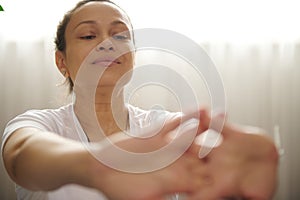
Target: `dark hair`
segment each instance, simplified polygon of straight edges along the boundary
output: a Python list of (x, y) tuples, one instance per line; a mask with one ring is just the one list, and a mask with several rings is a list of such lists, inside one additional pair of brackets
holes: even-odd
[(66, 44), (65, 35), (66, 28), (73, 14), (77, 9), (90, 2), (107, 2), (111, 3), (116, 6), (119, 7), (118, 5), (117, 5), (113, 2), (109, 0), (81, 0), (83, 1), (79, 1), (74, 8), (69, 11), (64, 15), (63, 19), (59, 24), (57, 28), (56, 36), (55, 40), (56, 50), (58, 50), (64, 52), (66, 48)]
[[(81, 7), (86, 4), (90, 2), (107, 2), (119, 7), (125, 14), (126, 12), (116, 4), (113, 2), (109, 0), (80, 0), (76, 5), (76, 6), (65, 14), (62, 21), (61, 20), (57, 28), (56, 37), (54, 43), (55, 41), (56, 50), (58, 50), (62, 52), (65, 52), (66, 47), (66, 43), (65, 34), (66, 28), (74, 12)], [(74, 84), (70, 77), (69, 76), (66, 80), (66, 84), (70, 85), (69, 86), (70, 92), (72, 92)], [(131, 22), (130, 23), (132, 29), (132, 25)], [(128, 16), (127, 16), (129, 20), (130, 21), (130, 20)]]

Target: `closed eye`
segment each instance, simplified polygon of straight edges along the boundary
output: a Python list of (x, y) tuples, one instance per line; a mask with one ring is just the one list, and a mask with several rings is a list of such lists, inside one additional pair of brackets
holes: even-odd
[(80, 39), (87, 40), (91, 40), (95, 38), (97, 36), (93, 35), (88, 35), (84, 36), (81, 36)]
[(118, 34), (111, 36), (116, 40), (127, 40), (129, 37), (127, 35), (123, 35)]

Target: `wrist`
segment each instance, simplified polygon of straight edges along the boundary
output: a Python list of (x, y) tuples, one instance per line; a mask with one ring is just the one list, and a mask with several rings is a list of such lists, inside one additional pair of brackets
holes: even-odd
[(102, 191), (104, 180), (110, 173), (111, 170), (95, 158), (90, 152), (84, 145), (81, 145), (81, 147), (75, 155), (73, 155), (71, 163), (73, 163), (71, 167), (72, 169), (68, 175), (68, 179), (70, 180), (70, 183), (72, 183), (100, 190)]
[(86, 148), (81, 144), (77, 144), (79, 145), (70, 152), (67, 152), (65, 156), (64, 155), (65, 160), (63, 161), (67, 164), (65, 165), (66, 169), (65, 180), (67, 180), (66, 184), (76, 184), (84, 186), (91, 187), (89, 184), (90, 180), (89, 179), (90, 175), (89, 172), (90, 172), (89, 168), (91, 164), (91, 159), (93, 159), (89, 157), (92, 157)]

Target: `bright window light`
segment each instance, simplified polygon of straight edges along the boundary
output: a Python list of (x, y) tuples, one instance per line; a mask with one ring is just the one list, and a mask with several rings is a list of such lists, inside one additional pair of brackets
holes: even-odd
[[(115, 0), (129, 15), (135, 28), (164, 28), (173, 30), (184, 34), (199, 42), (207, 41), (220, 42), (234, 42), (239, 43), (250, 42), (273, 42), (275, 41), (292, 42), (300, 40), (300, 28), (299, 24), (300, 14), (297, 0), (195, 0), (187, 0), (183, 1), (165, 0), (138, 1), (134, 0)], [(78, 0), (68, 0), (64, 1), (58, 0), (47, 1), (25, 0), (1, 0), (1, 4), (6, 10), (0, 14), (0, 22), (1, 24), (0, 35), (10, 39), (19, 40), (33, 40), (42, 37), (53, 37), (59, 20), (60, 20), (65, 12), (75, 5)]]

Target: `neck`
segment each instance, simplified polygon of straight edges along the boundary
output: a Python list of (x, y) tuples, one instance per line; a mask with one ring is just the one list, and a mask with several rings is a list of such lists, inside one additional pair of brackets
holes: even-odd
[(99, 88), (97, 94), (95, 98), (95, 110), (97, 114), (98, 121), (102, 128), (106, 129), (107, 133), (107, 134), (111, 134), (116, 131), (119, 131), (124, 130), (127, 128), (128, 120), (128, 111), (124, 102), (123, 89), (119, 94), (112, 96), (112, 94), (114, 87), (106, 86), (105, 87)]
[(128, 129), (128, 111), (124, 101), (123, 90), (117, 95), (112, 96), (114, 87), (108, 86), (97, 87), (96, 94), (92, 98), (85, 95), (76, 95), (75, 112), (82, 126), (90, 141), (97, 141), (101, 139), (104, 135), (99, 134), (99, 124), (103, 132), (106, 137), (107, 136), (120, 131)]

